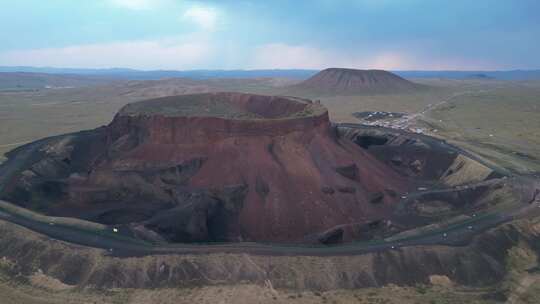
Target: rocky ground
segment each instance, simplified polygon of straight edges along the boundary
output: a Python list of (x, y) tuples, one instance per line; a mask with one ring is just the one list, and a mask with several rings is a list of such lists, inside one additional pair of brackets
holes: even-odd
[[(473, 269), (459, 276), (450, 268), (445, 272), (437, 270), (415, 282), (401, 282), (399, 274), (413, 271), (399, 263), (419, 254), (414, 250), (393, 258), (386, 269), (395, 281), (377, 281), (379, 288), (358, 288), (345, 284), (343, 274), (333, 272), (328, 269), (357, 270), (362, 268), (348, 257), (321, 262), (314, 258), (301, 259), (307, 264), (301, 264), (298, 259), (288, 258), (272, 264), (255, 257), (226, 258), (227, 263), (219, 264), (226, 268), (242, 264), (263, 268), (274, 276), (254, 281), (244, 280), (234, 281), (232, 275), (203, 288), (188, 286), (165, 286), (157, 288), (128, 289), (111, 286), (94, 290), (95, 284), (87, 285), (100, 269), (86, 269), (81, 281), (71, 281), (65, 278), (78, 276), (67, 272), (71, 267), (56, 267), (51, 261), (80, 265), (80, 260), (68, 258), (61, 253), (74, 251), (74, 257), (81, 254), (93, 262), (89, 265), (107, 264), (110, 258), (106, 253), (81, 247), (69, 249), (70, 245), (37, 235), (26, 230), (3, 225), (3, 236), (20, 235), (21, 244), (14, 237), (4, 238), (0, 283), (0, 292), (7, 303), (189, 303), (193, 302), (226, 303), (307, 303), (538, 303), (540, 294), (537, 268), (538, 250), (538, 223), (535, 219), (509, 224), (489, 232), (487, 238), (477, 241), (478, 248), (487, 249), (478, 259), (471, 259), (466, 253), (477, 250), (467, 247), (454, 257), (446, 247), (440, 254), (455, 259), (448, 265), (461, 265), (465, 269)], [(516, 112), (518, 107), (506, 107), (504, 101), (512, 100), (512, 104), (524, 104), (533, 118), (523, 121), (527, 129), (535, 130), (534, 111), (538, 105), (530, 102), (537, 94), (533, 86), (521, 86), (506, 97), (506, 89), (462, 95), (449, 103), (434, 107), (438, 100), (445, 100), (455, 93), (439, 93), (352, 97), (327, 97), (321, 101), (330, 106), (330, 114), (341, 120), (356, 121), (349, 113), (360, 111), (408, 112), (408, 117), (424, 112), (416, 121), (427, 120), (429, 124), (404, 124), (413, 131), (417, 128), (424, 133), (442, 132), (441, 137), (455, 137), (465, 133), (475, 135), (466, 141), (478, 147), (478, 143), (509, 147), (490, 159), (497, 161), (503, 155), (510, 165), (520, 164), (517, 168), (533, 168), (535, 161), (528, 156), (535, 156), (535, 139), (525, 134), (515, 137), (516, 132), (524, 129), (523, 125), (508, 124), (530, 115)], [(117, 97), (109, 104), (103, 96), (87, 98), (88, 93), (72, 93), (65, 101), (62, 96), (35, 96), (41, 93), (23, 93), (31, 96), (13, 97), (18, 103), (2, 103), (0, 110), (2, 133), (10, 138), (0, 149), (8, 150), (26, 141), (17, 136), (16, 128), (25, 129), (17, 120), (30, 122), (27, 127), (35, 134), (36, 124), (44, 131), (55, 130), (60, 133), (96, 126), (96, 120), (103, 124), (126, 100)], [(109, 281), (126, 282), (140, 263), (133, 260), (114, 272)], [(497, 102), (488, 105), (498, 109), (504, 109), (494, 122), (507, 122), (507, 128), (497, 129), (482, 114), (493, 115), (482, 110), (492, 99)], [(28, 109), (37, 109), (40, 114), (31, 119), (12, 116), (9, 111), (21, 106), (25, 107), (21, 114), (28, 116)], [(145, 83), (133, 85), (133, 91), (124, 93), (134, 100), (144, 91)], [(492, 280), (483, 281), (481, 286), (471, 287), (469, 283), (477, 280), (478, 273), (488, 274)], [(444, 211), (447, 205), (422, 205), (423, 212)], [(481, 268), (470, 268), (483, 258), (495, 272), (487, 272)], [(524, 156), (517, 155), (518, 162), (507, 158), (517, 147), (525, 147)], [(63, 125), (49, 126), (47, 122), (38, 122), (38, 117), (49, 117), (46, 121), (64, 121)], [(319, 279), (333, 291), (311, 288)], [(459, 91), (471, 91), (463, 84), (455, 84)], [(494, 156), (485, 151), (492, 151), (482, 146), (482, 156)], [(415, 269), (425, 269), (427, 264), (418, 262)], [(81, 119), (87, 122), (83, 127), (73, 123)], [(469, 127), (475, 120), (485, 125)], [(51, 98), (64, 102), (49, 105)], [(300, 274), (308, 274), (317, 280), (303, 278)], [(100, 111), (89, 110), (95, 102)], [(156, 89), (149, 94), (160, 94), (157, 81)], [(433, 113), (439, 114), (436, 121), (430, 119)], [(521, 159), (532, 166), (522, 165)], [(531, 145), (523, 146), (523, 140)], [(469, 108), (463, 105), (480, 106)], [(51, 250), (51, 243), (57, 249)], [(25, 261), (21, 265), (17, 259)], [(504, 100), (497, 97), (505, 95)], [(441, 124), (434, 126), (441, 119)]]
[[(532, 239), (540, 237), (540, 224), (537, 220), (512, 224), (501, 231), (506, 238), (513, 239), (512, 244), (505, 250), (499, 250), (506, 253), (502, 267), (507, 270), (502, 278), (476, 287), (465, 287), (445, 275), (430, 275), (424, 282), (410, 285), (381, 284), (376, 288), (333, 288), (329, 290), (306, 288), (284, 288), (274, 279), (263, 279), (257, 283), (222, 281), (217, 281), (203, 287), (198, 287), (194, 285), (145, 288), (128, 288), (110, 287), (97, 289), (89, 285), (84, 287), (69, 281), (59, 280), (55, 273), (67, 272), (69, 268), (53, 266), (55, 261), (49, 260), (50, 265), (34, 263), (38, 261), (44, 262), (48, 259), (57, 259), (61, 251), (63, 255), (73, 253), (73, 257), (81, 255), (95, 260), (96, 266), (101, 265), (109, 259), (97, 250), (88, 248), (78, 248), (66, 243), (55, 241), (6, 223), (1, 223), (2, 235), (10, 234), (16, 237), (11, 242), (20, 237), (24, 238), (25, 246), (13, 245), (18, 257), (9, 256), (9, 251), (0, 251), (0, 292), (2, 296), (2, 303), (12, 304), (79, 303), (195, 303), (383, 303), (531, 303), (538, 303), (540, 277), (537, 273), (538, 241)], [(307, 263), (323, 281), (333, 281), (330, 277), (324, 277), (329, 273), (318, 267), (316, 260), (304, 259), (300, 260), (292, 258), (290, 266), (296, 267), (279, 275), (283, 279), (292, 279), (291, 274), (308, 273), (297, 268), (299, 263)], [(119, 268), (114, 276), (127, 279), (126, 271), (130, 268), (137, 268), (140, 263), (134, 261)], [(256, 257), (243, 257), (255, 265), (260, 264), (260, 259)], [(41, 251), (41, 258), (37, 259), (33, 258), (37, 248)], [(27, 261), (20, 265), (17, 259)], [(491, 239), (486, 244), (490, 244), (497, 239)], [(500, 228), (491, 233), (499, 234)], [(229, 256), (230, 263), (235, 263)], [(502, 244), (500, 239), (496, 244)]]
[(377, 159), (346, 137), (338, 137), (328, 118), (327, 110), (320, 105), (301, 100), (236, 93), (186, 95), (134, 103), (124, 107), (107, 127), (51, 139), (22, 158), (32, 145), (25, 146), (9, 155), (14, 157), (2, 167), (3, 172), (14, 163), (21, 165), (11, 174), (1, 172), (5, 179), (0, 196), (21, 206), (56, 216), (77, 217), (128, 230), (144, 240), (176, 242), (237, 241), (264, 241), (298, 243), (340, 243), (358, 238), (364, 226), (375, 220), (388, 217), (400, 195), (412, 187), (413, 182)]

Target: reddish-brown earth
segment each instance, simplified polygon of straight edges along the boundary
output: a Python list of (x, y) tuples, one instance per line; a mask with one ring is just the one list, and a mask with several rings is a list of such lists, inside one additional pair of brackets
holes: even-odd
[(301, 83), (291, 87), (291, 92), (308, 93), (325, 95), (326, 94), (348, 95), (361, 94), (378, 94), (414, 91), (422, 88), (423, 86), (416, 84), (390, 72), (382, 70), (363, 70), (340, 68), (330, 68), (322, 71)]
[(17, 203), (49, 214), (79, 217), (108, 224), (129, 226), (139, 237), (177, 242), (202, 241), (274, 241), (283, 242), (318, 241), (328, 243), (356, 238), (359, 228), (379, 219), (388, 218), (400, 193), (407, 191), (408, 181), (349, 139), (339, 136), (331, 125), (325, 108), (305, 100), (234, 93), (206, 93), (162, 98), (130, 104), (122, 109), (107, 127), (55, 139), (41, 150), (41, 155), (4, 190), (3, 196)]

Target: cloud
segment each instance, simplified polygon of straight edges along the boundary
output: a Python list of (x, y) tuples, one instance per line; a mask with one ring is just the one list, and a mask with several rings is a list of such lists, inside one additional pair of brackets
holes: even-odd
[(295, 46), (278, 43), (274, 43), (261, 46), (256, 48), (251, 64), (251, 68), (310, 68), (317, 69), (323, 67), (328, 61), (327, 55), (319, 49), (307, 46)]
[(38, 66), (96, 68), (125, 67), (143, 69), (189, 69), (201, 66), (211, 57), (213, 48), (208, 41), (170, 38), (158, 40), (145, 40), (95, 44), (77, 45), (59, 48), (48, 48), (29, 50), (17, 50), (0, 53), (0, 65), (17, 65)]
[(320, 69), (330, 67), (372, 68), (376, 68), (393, 69), (404, 66), (404, 57), (394, 53), (384, 53), (371, 55), (363, 54), (349, 54), (337, 50), (317, 48), (303, 45), (290, 45), (278, 43), (274, 43), (261, 46), (255, 49), (254, 55), (251, 64), (253, 68), (279, 68)]
[(343, 67), (363, 69), (408, 70), (416, 69), (433, 70), (486, 70), (493, 69), (495, 63), (467, 58), (434, 57), (411, 50), (402, 50), (398, 51), (394, 49), (348, 52), (339, 49), (321, 48), (305, 45), (291, 45), (280, 43), (265, 44), (251, 49), (241, 47), (235, 44), (220, 43), (212, 40), (213, 35), (194, 34), (186, 36), (152, 40), (143, 40), (75, 45), (64, 47), (6, 51), (0, 53), (0, 66), (41, 66), (64, 67), (97, 68), (123, 67), (147, 70), (158, 69), (212, 69), (235, 68), (258, 69), (321, 69), (331, 67)]
[(148, 10), (154, 8), (159, 2), (159, 0), (108, 0), (109, 3), (117, 7), (133, 10)]
[(218, 17), (218, 13), (217, 9), (210, 7), (194, 6), (187, 9), (183, 15), (184, 18), (196, 24), (205, 30), (214, 30), (217, 24)]
[(321, 69), (331, 67), (343, 67), (363, 69), (408, 70), (418, 69), (433, 70), (450, 70), (493, 69), (494, 64), (481, 59), (469, 58), (438, 57), (411, 49), (403, 49), (383, 48), (376, 50), (372, 49), (368, 50), (351, 52), (337, 49), (320, 48), (304, 45), (291, 45), (279, 43), (261, 45), (255, 49), (248, 66), (254, 69), (285, 69), (289, 68), (304, 69)]

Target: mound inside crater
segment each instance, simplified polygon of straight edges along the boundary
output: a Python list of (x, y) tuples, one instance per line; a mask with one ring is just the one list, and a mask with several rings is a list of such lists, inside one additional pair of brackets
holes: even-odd
[(119, 227), (137, 238), (159, 242), (262, 241), (328, 244), (386, 236), (437, 219), (437, 214), (459, 209), (464, 199), (475, 203), (490, 193), (491, 184), (454, 194), (430, 193), (431, 197), (421, 197), (412, 205), (401, 203), (403, 196), (420, 185), (439, 186), (456, 186), (468, 182), (478, 182), (497, 177), (490, 169), (444, 147), (402, 134), (375, 134), (331, 125), (325, 108), (308, 100), (234, 93), (211, 93), (169, 97), (133, 103), (122, 108), (109, 125), (97, 129), (45, 139), (14, 150), (4, 166), (12, 168), (9, 174), (4, 173), (4, 182), (0, 194), (3, 199), (49, 215), (73, 217)]

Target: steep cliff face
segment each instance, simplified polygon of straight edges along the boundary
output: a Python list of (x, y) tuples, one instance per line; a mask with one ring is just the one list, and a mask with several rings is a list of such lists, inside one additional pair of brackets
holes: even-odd
[[(109, 224), (125, 224), (146, 236), (155, 234), (171, 242), (230, 240), (294, 242), (312, 241), (337, 242), (354, 239), (363, 232), (359, 228), (373, 221), (388, 218), (400, 193), (407, 191), (407, 183), (394, 171), (348, 139), (338, 137), (329, 121), (327, 110), (319, 105), (297, 99), (232, 93), (213, 93), (170, 97), (131, 104), (120, 110), (109, 126), (97, 130), (87, 140), (75, 135), (62, 148), (65, 171), (61, 176), (53, 172), (49, 179), (56, 181), (51, 188), (56, 202), (41, 207), (55, 215), (74, 216)], [(64, 151), (73, 151), (89, 142), (95, 151), (82, 154)]]
[(423, 86), (416, 84), (390, 72), (382, 70), (364, 70), (337, 68), (329, 68), (318, 73), (312, 77), (301, 83), (291, 87), (292, 91), (326, 95), (325, 94), (349, 95), (358, 94), (378, 94), (404, 92), (418, 90), (423, 88)]

